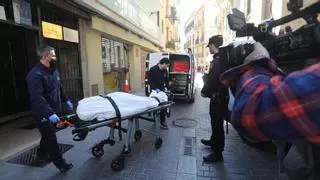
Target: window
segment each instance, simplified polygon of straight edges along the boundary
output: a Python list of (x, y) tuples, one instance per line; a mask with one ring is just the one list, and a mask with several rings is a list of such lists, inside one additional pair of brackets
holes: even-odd
[(121, 64), (125, 63), (123, 61), (123, 57), (122, 59), (121, 53), (120, 46), (117, 46), (117, 56), (119, 57), (117, 57), (120, 62), (120, 64)]
[(166, 17), (170, 17), (171, 15), (171, 8), (169, 4), (169, 0), (167, 0), (167, 4), (166, 2), (167, 8), (166, 6), (167, 10)]
[(162, 20), (161, 19), (162, 23), (161, 27), (162, 29), (162, 33), (164, 33), (164, 21)]
[(169, 39), (169, 27), (167, 27), (166, 30), (166, 41), (170, 40)]
[(128, 50), (125, 48), (123, 43), (109, 39), (106, 38), (102, 38), (102, 53), (103, 71), (106, 72), (111, 72), (118, 68), (124, 68), (128, 67)]

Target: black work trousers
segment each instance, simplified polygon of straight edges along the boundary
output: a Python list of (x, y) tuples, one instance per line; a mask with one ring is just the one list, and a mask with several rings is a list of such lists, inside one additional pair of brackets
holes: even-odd
[(166, 109), (162, 110), (160, 110), (160, 120), (161, 122), (165, 122), (166, 120)]
[(37, 152), (39, 156), (44, 157), (48, 157), (48, 155), (50, 159), (54, 164), (57, 168), (61, 168), (65, 163), (65, 160), (63, 159), (61, 150), (58, 145), (57, 140), (56, 134), (56, 130), (53, 123), (52, 123), (48, 121), (42, 122), (39, 120), (38, 120), (37, 124), (41, 135), (40, 147)]
[(220, 101), (212, 100), (211, 98), (210, 103), (210, 114), (211, 122), (212, 134), (210, 139), (211, 141), (211, 148), (214, 153), (222, 153), (224, 149), (225, 143), (225, 137), (223, 124), (224, 120), (224, 115), (225, 107)]

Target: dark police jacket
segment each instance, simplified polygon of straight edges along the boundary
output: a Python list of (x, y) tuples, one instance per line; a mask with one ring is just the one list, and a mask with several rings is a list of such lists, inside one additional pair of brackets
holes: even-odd
[(168, 89), (169, 87), (168, 72), (165, 68), (165, 70), (161, 70), (158, 65), (154, 65), (149, 71), (148, 76), (148, 81), (152, 90), (159, 89), (162, 91), (166, 90), (165, 89), (165, 85)]
[(228, 89), (221, 83), (219, 79), (224, 70), (224, 65), (221, 61), (219, 55), (220, 54), (217, 54), (213, 56), (213, 60), (211, 61), (210, 66), (209, 73), (204, 75), (203, 77), (204, 85), (201, 91), (202, 96), (210, 98), (213, 100), (226, 101), (229, 99), (225, 99), (228, 97)]
[(30, 97), (30, 105), (32, 113), (35, 117), (39, 118), (47, 118), (55, 113), (59, 115), (61, 111), (61, 101), (66, 102), (67, 98), (61, 89), (60, 78), (57, 69), (50, 69), (46, 67), (39, 62), (28, 74), (26, 79), (28, 86)]

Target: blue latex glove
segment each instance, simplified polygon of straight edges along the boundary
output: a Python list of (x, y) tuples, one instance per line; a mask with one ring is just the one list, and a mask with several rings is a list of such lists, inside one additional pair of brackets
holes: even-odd
[(49, 118), (49, 121), (53, 123), (56, 123), (60, 121), (60, 119), (56, 114), (52, 114)]
[(158, 93), (160, 92), (160, 89), (158, 89), (154, 90)]
[(73, 105), (71, 101), (69, 100), (66, 102), (67, 106), (67, 110), (73, 110)]

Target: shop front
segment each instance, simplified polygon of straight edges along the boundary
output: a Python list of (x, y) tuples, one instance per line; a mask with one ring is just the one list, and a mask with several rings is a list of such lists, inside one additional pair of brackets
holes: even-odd
[(30, 114), (29, 109), (29, 102), (27, 86), (25, 80), (28, 71), (37, 60), (36, 51), (36, 47), (38, 43), (38, 31), (39, 31), (36, 13), (36, 5), (29, 2), (30, 1), (14, 0), (12, 1), (0, 1), (0, 58), (1, 62), (0, 69), (0, 124), (4, 123), (16, 118), (23, 117)]
[(0, 124), (23, 118), (30, 115), (29, 100), (29, 96), (25, 78), (30, 69), (39, 61), (36, 52), (38, 46), (44, 44), (52, 46), (56, 49), (58, 60), (58, 66), (61, 76), (63, 88), (66, 93), (72, 100), (76, 102), (83, 97), (83, 83), (81, 67), (79, 32), (79, 20), (81, 19), (85, 21), (90, 20), (90, 15), (78, 8), (73, 6), (66, 1), (40, 0), (8, 0), (4, 1), (0, 1), (0, 58), (1, 62), (0, 71)]
[(81, 63), (80, 57), (79, 42), (78, 18), (76, 15), (53, 6), (54, 5), (47, 4), (41, 6), (41, 26), (42, 44), (48, 45), (54, 47), (56, 51), (58, 63), (58, 68), (60, 73), (62, 84), (63, 89), (68, 96), (74, 101), (77, 101), (83, 98), (82, 78)]

